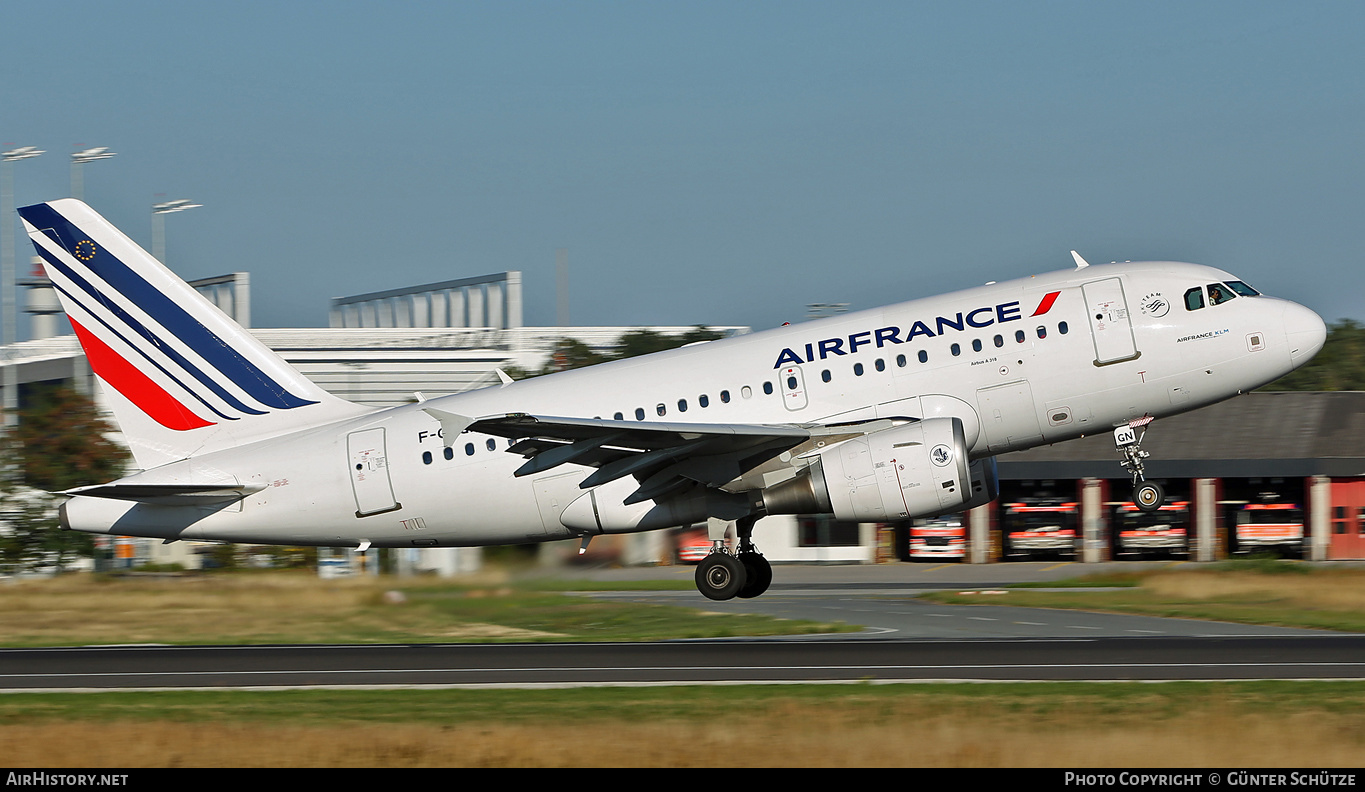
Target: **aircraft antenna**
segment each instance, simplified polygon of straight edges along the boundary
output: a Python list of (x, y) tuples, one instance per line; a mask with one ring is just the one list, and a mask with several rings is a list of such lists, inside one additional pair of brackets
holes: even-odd
[(1088, 262), (1076, 251), (1072, 249), (1071, 254), (1077, 266), (1078, 270), (1089, 266)]

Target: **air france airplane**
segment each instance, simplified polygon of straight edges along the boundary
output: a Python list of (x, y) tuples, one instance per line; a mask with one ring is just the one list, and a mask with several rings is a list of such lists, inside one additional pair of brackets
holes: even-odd
[[(1118, 436), (1140, 508), (1159, 509), (1164, 494), (1144, 479), (1135, 428), (1260, 387), (1305, 364), (1325, 343), (1325, 323), (1304, 306), (1262, 294), (1226, 271), (1187, 263), (1149, 262), (1090, 266), (1074, 253), (1077, 267), (526, 380), (380, 410), (345, 402), (309, 381), (85, 204), (68, 198), (18, 210), (142, 472), (105, 484), (69, 490), (60, 511), (62, 527), (86, 532), (183, 540), (354, 547), (433, 547), (524, 543), (653, 530), (709, 521), (714, 547), (695, 573), (698, 589), (713, 600), (757, 596), (768, 588), (773, 571), (751, 539), (755, 520), (768, 514), (829, 513), (844, 521), (887, 522), (957, 512), (987, 503), (997, 496), (995, 455), (1105, 431)], [(732, 525), (738, 541), (733, 549), (721, 540)]]

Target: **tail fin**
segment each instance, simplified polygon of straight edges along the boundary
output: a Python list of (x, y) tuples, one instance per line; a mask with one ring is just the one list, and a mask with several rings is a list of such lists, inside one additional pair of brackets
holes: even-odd
[(209, 451), (364, 413), (366, 409), (335, 397), (316, 386), (97, 213), (78, 200), (64, 199), (18, 209), (91, 365), (100, 382), (139, 465), (144, 469)]

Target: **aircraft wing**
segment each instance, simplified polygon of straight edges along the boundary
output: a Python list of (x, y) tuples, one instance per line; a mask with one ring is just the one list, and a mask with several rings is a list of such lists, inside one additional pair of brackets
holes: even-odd
[(585, 490), (633, 474), (642, 485), (624, 501), (628, 504), (665, 497), (696, 483), (719, 488), (783, 452), (810, 441), (813, 429), (794, 425), (711, 424), (640, 422), (509, 414), (478, 419), (469, 424), (467, 430), (519, 440), (507, 450), (525, 456), (528, 461), (516, 471), (515, 476), (533, 475), (570, 463), (598, 468), (579, 484)]

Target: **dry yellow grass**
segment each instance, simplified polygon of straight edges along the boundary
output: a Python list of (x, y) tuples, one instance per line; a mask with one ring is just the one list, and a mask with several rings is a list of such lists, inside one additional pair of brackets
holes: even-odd
[(755, 716), (719, 711), (715, 721), (645, 723), (608, 720), (586, 723), (452, 725), (406, 724), (314, 726), (148, 722), (46, 723), (0, 726), (0, 739), (8, 762), (17, 766), (129, 768), (146, 767), (819, 767), (1359, 767), (1363, 747), (1357, 719), (1314, 713), (1279, 717), (1199, 711), (1180, 718), (1149, 722), (1139, 712), (1121, 715), (1089, 713), (1025, 719), (991, 707), (977, 715), (895, 712), (869, 723), (865, 711), (798, 704)]
[[(434, 640), (543, 637), (549, 633), (467, 622), (433, 624), (422, 614), (399, 608), (376, 608), (393, 580), (350, 578), (323, 581), (311, 574), (271, 573), (190, 578), (155, 578), (100, 581), (84, 575), (72, 575), (46, 580), (22, 581), (0, 587), (0, 634), (10, 644), (125, 644), (170, 642), (215, 644), (230, 641), (277, 640), (295, 642), (403, 638), (418, 634)], [(468, 582), (496, 585), (500, 580), (489, 577)]]
[(1290, 607), (1360, 613), (1365, 611), (1365, 576), (1360, 569), (1319, 570), (1314, 574), (1260, 574), (1249, 572), (1230, 572), (1215, 574), (1198, 571), (1155, 574), (1143, 578), (1142, 586), (1160, 596), (1194, 600), (1217, 601), (1254, 599), (1276, 601)]

